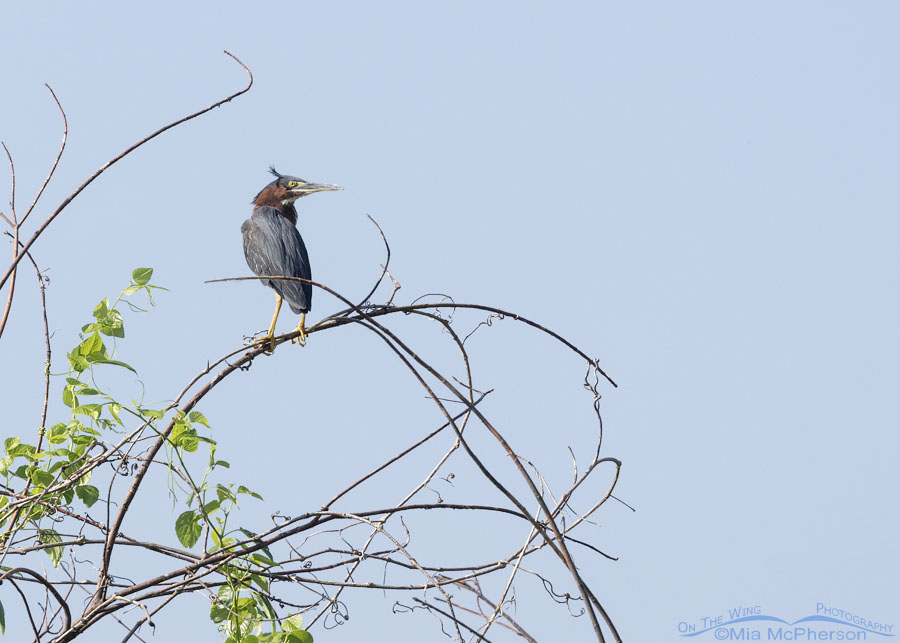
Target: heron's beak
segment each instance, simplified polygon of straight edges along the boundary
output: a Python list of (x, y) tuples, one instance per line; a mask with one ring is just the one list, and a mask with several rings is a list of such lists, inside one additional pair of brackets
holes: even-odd
[(300, 185), (290, 190), (290, 192), (298, 197), (321, 191), (335, 191), (344, 189), (341, 186), (329, 184), (321, 184), (308, 182)]

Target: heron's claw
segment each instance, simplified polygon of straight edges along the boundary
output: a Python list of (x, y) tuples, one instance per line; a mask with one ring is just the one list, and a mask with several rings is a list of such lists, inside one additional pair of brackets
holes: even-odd
[(267, 335), (255, 341), (255, 343), (264, 346), (267, 342), (269, 346), (268, 350), (264, 350), (265, 355), (273, 355), (275, 348), (275, 339), (274, 334), (271, 335)]
[(301, 320), (299, 325), (295, 330), (299, 332), (299, 336), (291, 339), (291, 343), (295, 342), (300, 346), (305, 346), (307, 335), (305, 331), (305, 318), (306, 316), (304, 312), (301, 316)]

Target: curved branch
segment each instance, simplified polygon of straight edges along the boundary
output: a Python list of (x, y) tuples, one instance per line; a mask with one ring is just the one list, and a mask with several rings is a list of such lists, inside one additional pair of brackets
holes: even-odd
[(369, 219), (376, 227), (381, 236), (385, 246), (386, 254), (385, 262), (382, 268), (382, 272), (372, 288), (366, 296), (354, 307), (347, 310), (346, 315), (361, 308), (372, 297), (379, 287), (388, 271), (391, 256), (391, 252), (389, 244), (383, 231), (375, 219), (368, 214), (367, 215)]
[[(126, 542), (120, 530), (126, 515), (151, 466), (166, 464), (156, 457), (175, 427), (174, 417), (164, 429), (145, 421), (138, 430), (122, 436), (117, 446), (106, 440), (92, 444), (82, 457), (86, 458), (82, 472), (107, 463), (114, 467), (113, 482), (116, 478), (115, 464), (126, 457), (131, 466), (132, 481), (124, 494), (119, 486), (115, 497), (106, 495), (107, 516), (105, 526), (85, 517), (75, 539), (18, 548), (16, 554), (55, 547), (103, 544), (99, 564), (80, 560), (72, 553), (72, 570), (64, 570), (73, 581), (69, 589), (86, 582), (75, 571), (75, 564), (89, 563), (97, 572), (97, 582), (90, 599), (76, 623), (72, 624), (66, 600), (50, 587), (62, 607), (54, 613), (47, 610), (39, 629), (49, 631), (57, 621), (56, 616), (63, 609), (66, 623), (58, 640), (71, 640), (108, 614), (117, 619), (116, 612), (129, 605), (141, 605), (146, 615), (130, 630), (126, 640), (157, 611), (181, 593), (208, 590), (239, 566), (257, 564), (261, 575), (274, 581), (279, 578), (298, 583), (315, 593), (315, 603), (304, 605), (302, 611), (318, 609), (321, 604), (343, 606), (338, 600), (343, 588), (350, 587), (440, 591), (449, 610), (445, 615), (457, 626), (456, 635), (462, 638), (459, 626), (467, 627), (455, 616), (454, 608), (468, 609), (453, 602), (442, 586), (473, 578), (476, 594), (482, 598), (476, 577), (501, 570), (516, 561), (500, 601), (490, 605), (494, 613), (490, 618), (479, 605), (479, 614), (487, 620), (482, 632), (470, 631), (483, 638), (495, 620), (499, 622), (507, 595), (525, 556), (546, 547), (562, 560), (578, 587), (598, 640), (604, 640), (597, 614), (605, 621), (617, 641), (618, 634), (594, 594), (582, 579), (567, 548), (567, 540), (604, 555), (597, 547), (571, 537), (570, 532), (610, 497), (618, 476), (619, 461), (608, 459), (600, 460), (599, 453), (580, 476), (576, 462), (574, 480), (558, 500), (537, 468), (518, 454), (481, 411), (484, 407), (479, 405), (487, 393), (478, 392), (473, 382), (464, 341), (450, 324), (453, 315), (441, 315), (440, 308), (480, 310), (519, 321), (551, 336), (589, 363), (584, 385), (594, 394), (594, 405), (599, 417), (597, 384), (601, 375), (615, 387), (615, 382), (599, 368), (599, 362), (553, 331), (524, 317), (495, 307), (447, 302), (392, 306), (393, 292), (385, 305), (372, 305), (369, 301), (389, 276), (393, 280), (388, 268), (391, 257), (390, 246), (379, 224), (369, 216), (384, 240), (387, 256), (381, 274), (365, 298), (356, 305), (323, 284), (297, 278), (275, 277), (250, 277), (212, 281), (281, 279), (305, 282), (330, 293), (349, 307), (309, 328), (309, 332), (332, 329), (348, 323), (357, 323), (376, 334), (405, 365), (446, 419), (441, 426), (340, 492), (318, 511), (308, 512), (296, 518), (273, 519), (275, 527), (223, 549), (210, 551), (204, 544), (201, 557), (148, 543)], [(514, 543), (515, 555), (484, 566), (460, 568), (453, 579), (437, 576), (436, 571), (451, 570), (418, 563), (404, 548), (411, 542), (411, 535), (401, 511), (427, 511), (431, 509), (466, 510), (504, 513), (526, 521), (531, 528), (524, 544)], [(345, 495), (420, 447), (447, 427), (452, 427), (456, 440), (421, 483), (393, 508), (349, 513), (332, 510), (332, 506)], [(430, 318), (441, 324), (460, 349), (466, 377), (446, 377), (411, 348), (378, 317), (395, 313), (413, 314)], [(460, 445), (489, 484), (476, 480), (490, 494), (492, 484), (507, 500), (497, 502), (498, 507), (444, 503), (438, 491), (438, 480), (450, 481), (445, 464)], [(166, 415), (173, 409), (186, 414), (220, 383), (237, 370), (246, 370), (255, 358), (265, 352), (266, 346), (250, 345), (236, 350), (210, 364), (191, 380), (165, 410)], [(113, 550), (119, 544), (133, 545), (183, 560), (181, 568), (144, 581), (136, 582), (116, 576), (109, 569)], [(27, 244), (14, 243), (14, 261), (0, 283), (1, 288), (9, 278), (15, 279), (18, 262), (25, 256), (31, 257), (29, 249), (54, 218), (93, 181), (114, 163), (163, 132), (225, 103), (248, 91), (253, 83), (252, 73), (241, 61), (227, 52), (249, 74), (246, 88), (198, 112), (168, 125), (135, 144), (100, 168), (61, 204), (37, 230)], [(505, 487), (501, 480), (507, 472), (474, 441), (473, 433), (478, 427), (468, 429), (465, 434), (472, 442), (463, 439), (463, 431), (473, 414), (501, 446), (525, 481), (539, 507), (525, 508), (533, 505), (530, 497), (513, 486)], [(568, 504), (574, 493), (599, 463), (609, 461), (615, 464), (615, 477), (605, 496), (584, 514), (574, 513), (578, 520), (566, 521), (574, 509)], [(63, 141), (55, 162), (22, 221), (17, 221), (14, 209), (11, 224), (15, 233), (34, 209), (54, 173), (65, 147), (67, 132), (66, 116), (52, 89), (48, 86), (62, 113), (64, 125)], [(388, 564), (400, 565), (425, 575), (425, 585), (388, 584), (387, 575)], [(364, 560), (383, 561), (385, 568), (384, 583), (359, 582), (352, 573)], [(59, 523), (50, 493), (68, 489), (75, 478), (59, 481), (59, 474), (38, 498), (18, 500), (40, 503), (53, 510), (46, 515)], [(245, 556), (276, 543), (289, 549), (284, 556), (266, 556), (277, 562), (248, 562)], [(309, 553), (306, 543), (320, 536), (330, 539), (340, 538), (348, 547), (343, 551), (331, 547)], [(385, 525), (395, 515), (406, 534), (403, 545), (385, 530)], [(438, 504), (412, 504), (411, 500), (423, 489), (435, 492)], [(369, 547), (377, 533), (387, 537), (397, 546), (387, 551), (377, 551), (380, 545)], [(101, 531), (99, 539), (82, 537), (82, 529), (88, 525)], [(372, 533), (362, 548), (350, 544), (361, 532), (364, 538), (369, 527)], [(151, 612), (145, 600), (163, 597), (167, 599)], [(297, 336), (297, 331), (276, 337), (275, 344), (282, 343)], [(451, 414), (448, 409), (456, 402), (464, 404), (463, 412)], [(44, 326), (49, 360), (49, 336), (44, 303)], [(332, 577), (318, 578), (320, 569), (333, 569)], [(200, 498), (200, 488), (187, 479), (195, 497)], [(286, 567), (297, 567), (293, 577), (284, 576)], [(42, 585), (52, 585), (51, 578), (36, 577)], [(36, 574), (25, 568), (15, 568), (12, 572)], [(42, 425), (46, 419), (47, 391), (45, 395)], [(97, 445), (104, 453), (90, 457)], [(339, 587), (335, 594), (321, 587)], [(447, 373), (456, 373), (459, 365), (454, 365)], [(329, 556), (336, 553), (340, 560), (336, 563)], [(201, 507), (207, 526), (211, 521)], [(59, 529), (67, 539), (75, 536)], [(522, 567), (522, 573), (538, 574)], [(316, 568), (309, 568), (315, 556)], [(18, 541), (28, 543), (33, 536)], [(142, 452), (132, 457), (132, 450)]]
[(0, 279), (0, 288), (2, 288), (22, 258), (53, 220), (89, 185), (111, 166), (141, 146), (165, 132), (181, 124), (204, 114), (230, 101), (247, 92), (252, 87), (253, 81), (252, 73), (246, 65), (230, 52), (226, 51), (224, 53), (236, 61), (247, 73), (249, 77), (249, 81), (246, 87), (207, 107), (162, 127), (129, 147), (106, 163), (96, 171), (58, 206), (54, 211), (37, 229), (29, 240), (25, 243), (22, 251), (18, 253), (9, 268)]
[(69, 630), (71, 623), (71, 614), (67, 604), (63, 598), (52, 584), (39, 574), (30, 569), (22, 567), (17, 567), (8, 570), (0, 575), (0, 583), (8, 577), (16, 573), (24, 573), (30, 575), (38, 582), (44, 586), (54, 597), (58, 602), (63, 611), (65, 621), (63, 631)]
[[(4, 217), (13, 229), (12, 235), (13, 239), (13, 257), (17, 257), (17, 251), (19, 243), (19, 238), (20, 222), (18, 221), (15, 209), (15, 188), (16, 184), (15, 175), (15, 169), (12, 157), (5, 143), (1, 144), (6, 153), (10, 167), (11, 177), (11, 198), (10, 202), (12, 221)], [(10, 278), (10, 285), (4, 310), (0, 322), (0, 336), (2, 336), (4, 330), (9, 316), (13, 301), (15, 290), (17, 270), (13, 269)]]
[[(402, 312), (430, 315), (426, 309), (437, 307), (468, 307), (486, 310), (500, 310), (484, 306), (448, 304), (444, 305), (424, 304), (410, 307), (377, 308), (367, 312), (355, 307), (356, 316), (338, 319), (331, 318), (308, 330), (323, 330), (347, 323), (358, 323), (377, 334), (407, 366), (445, 416), (447, 425), (452, 426), (460, 443), (488, 480), (514, 504), (517, 510), (505, 510), (519, 517), (526, 519), (551, 550), (564, 561), (585, 600), (598, 640), (604, 640), (594, 613), (595, 605), (567, 550), (565, 542), (569, 529), (560, 530), (555, 521), (559, 513), (559, 506), (551, 511), (510, 446), (476, 407), (477, 403), (472, 397), (471, 378), (465, 387), (468, 397), (401, 341), (397, 336), (373, 319), (381, 315)], [(117, 534), (126, 513), (157, 453), (174, 427), (174, 420), (152, 438), (153, 442), (142, 458), (142, 464), (118, 509), (108, 531), (97, 588), (90, 606), (74, 628), (66, 633), (66, 641), (105, 615), (115, 611), (125, 596), (149, 590), (140, 600), (160, 592), (185, 591), (188, 586), (239, 557), (308, 530), (334, 518), (333, 512), (325, 511), (308, 513), (279, 525), (265, 534), (258, 534), (238, 551), (220, 551), (153, 579), (135, 584), (107, 598), (110, 556), (117, 541)], [(503, 486), (484, 465), (463, 438), (457, 420), (473, 412), (501, 444), (525, 478), (542, 509), (546, 522), (537, 521), (518, 499)], [(232, 352), (228, 355), (244, 354), (214, 375), (179, 408), (181, 413), (188, 413), (219, 383), (236, 370), (244, 369), (266, 349), (263, 345), (250, 345)], [(466, 412), (452, 417), (442, 401), (424, 379), (425, 372), (435, 378), (466, 406)], [(208, 364), (201, 374), (191, 380), (172, 407), (206, 374), (214, 367)], [(580, 355), (585, 354), (555, 334), (534, 322), (522, 320), (562, 341)], [(325, 290), (353, 308), (352, 303), (328, 287), (311, 281), (314, 286)], [(345, 581), (340, 583), (313, 580), (319, 584), (343, 587), (362, 585)], [(288, 279), (306, 281), (301, 279), (263, 276), (234, 279)], [(290, 333), (276, 338), (277, 344), (286, 341), (297, 333)], [(382, 516), (392, 516), (398, 509), (377, 511)], [(598, 609), (600, 616), (606, 621), (606, 613)], [(454, 332), (455, 341), (461, 342)], [(499, 311), (516, 318), (513, 314)]]
[[(441, 302), (414, 304), (378, 308), (364, 312), (334, 291), (323, 284), (310, 280), (297, 277), (273, 276), (244, 276), (207, 280), (203, 283), (218, 283), (251, 280), (287, 280), (310, 284), (325, 291), (351, 306), (351, 310), (356, 312), (365, 318), (372, 318), (397, 313), (406, 313), (418, 310), (441, 308), (481, 310), (505, 316), (530, 326), (548, 335), (561, 343), (597, 368), (599, 373), (613, 386), (618, 388), (618, 384), (604, 371), (597, 364), (597, 359), (591, 357), (571, 342), (554, 331), (534, 321), (519, 314), (495, 307), (478, 304), (463, 304), (452, 302)], [(322, 320), (314, 326), (304, 329), (308, 334), (334, 326), (354, 322), (352, 318), (343, 316), (343, 312)], [(299, 332), (294, 331), (275, 338), (276, 345), (299, 336)]]
[(31, 611), (28, 600), (21, 588), (14, 581), (10, 580), (11, 583), (23, 601), (29, 623), (35, 636), (34, 643), (40, 643), (40, 634)]
[[(473, 406), (450, 382), (414, 352), (391, 331), (372, 319), (373, 316), (357, 308), (358, 318), (347, 318), (347, 321), (361, 323), (378, 334), (407, 366), (453, 427), (466, 452), (485, 477), (525, 515), (529, 514), (521, 503), (490, 471), (481, 461), (464, 439), (460, 430), (436, 394), (402, 353), (406, 353), (458, 398), (460, 402), (467, 405), (509, 455), (547, 519), (547, 524), (553, 533), (552, 537), (547, 534), (543, 525), (535, 521), (533, 524), (552, 550), (561, 558), (571, 574), (585, 602), (590, 620), (599, 641), (605, 641), (593, 607), (587, 598), (587, 588), (576, 567), (553, 515), (533, 481), (506, 440), (478, 409)], [(263, 276), (264, 279), (278, 279), (312, 284), (339, 298), (347, 305), (354, 305), (327, 286), (303, 278), (276, 276)], [(536, 323), (522, 319), (527, 323), (552, 335), (586, 358), (585, 354), (570, 343)], [(503, 312), (489, 307), (480, 307), (497, 312)]]
[(61, 114), (63, 121), (63, 135), (60, 148), (48, 174), (36, 195), (33, 201), (19, 223), (19, 225), (24, 224), (36, 205), (55, 172), (66, 146), (68, 130), (66, 114), (61, 105), (55, 93), (49, 84), (44, 84), (50, 92)]

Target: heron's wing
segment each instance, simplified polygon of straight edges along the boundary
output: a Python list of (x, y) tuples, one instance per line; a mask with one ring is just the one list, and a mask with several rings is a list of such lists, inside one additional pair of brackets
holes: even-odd
[[(253, 215), (243, 223), (242, 228), (244, 253), (249, 267), (257, 275), (263, 275), (311, 278), (308, 253), (297, 228), (274, 208), (266, 206), (255, 208)], [(312, 288), (310, 284), (292, 281), (278, 280), (264, 281), (287, 301), (295, 313), (308, 312), (311, 308)]]

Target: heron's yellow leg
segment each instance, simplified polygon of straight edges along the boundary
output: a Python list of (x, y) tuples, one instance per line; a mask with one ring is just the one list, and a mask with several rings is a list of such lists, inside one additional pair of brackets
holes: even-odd
[[(305, 323), (306, 313), (302, 313), (299, 325), (295, 330), (299, 332), (299, 336), (300, 337), (296, 338), (298, 345), (304, 346), (307, 336), (305, 330)], [(294, 339), (292, 339), (290, 343), (294, 343)]]
[(261, 343), (269, 342), (270, 346), (268, 352), (271, 354), (275, 350), (274, 331), (282, 303), (282, 297), (276, 293), (276, 305), (275, 309), (269, 330), (266, 336), (257, 341)]

